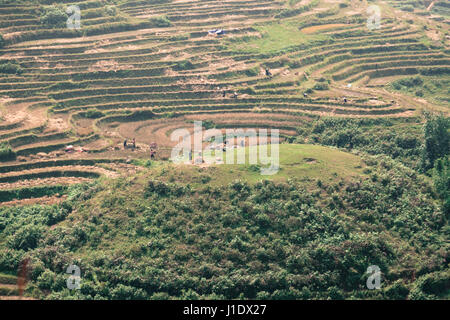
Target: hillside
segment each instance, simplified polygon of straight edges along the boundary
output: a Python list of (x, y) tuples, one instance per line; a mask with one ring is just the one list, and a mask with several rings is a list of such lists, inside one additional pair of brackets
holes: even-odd
[[(2, 232), (0, 266), (2, 270), (13, 272), (24, 256), (30, 258), (32, 284), (28, 285), (27, 293), (38, 298), (59, 299), (197, 299), (328, 299), (360, 298), (387, 299), (433, 299), (445, 297), (448, 280), (448, 246), (445, 235), (448, 225), (436, 202), (430, 197), (428, 180), (384, 157), (361, 158), (332, 149), (303, 145), (282, 145), (281, 158), (281, 171), (270, 180), (251, 181), (255, 171), (243, 165), (199, 168), (155, 163), (144, 172), (132, 177), (113, 180), (102, 179), (96, 182), (68, 189), (68, 197), (61, 205), (5, 208), (1, 210), (0, 228)], [(365, 289), (365, 270), (369, 264), (379, 265), (383, 273), (383, 289), (376, 291)], [(65, 269), (73, 261), (83, 270), (81, 290), (67, 290)], [(299, 164), (287, 179), (282, 171), (292, 170), (292, 158)], [(308, 157), (311, 153), (316, 155), (315, 162)]]
[[(32, 259), (26, 296), (41, 299), (77, 298), (90, 299), (239, 298), (260, 299), (430, 299), (449, 298), (448, 250), (450, 117), (450, 7), (447, 1), (433, 0), (144, 0), (0, 0), (0, 296), (17, 296), (16, 277), (23, 259)], [(196, 151), (190, 164), (175, 164), (171, 156), (176, 144), (171, 135), (182, 130), (192, 135), (195, 120), (226, 137), (226, 129), (280, 130), (280, 170), (273, 176), (260, 175), (264, 164), (196, 164)], [(69, 291), (65, 286), (67, 265), (75, 261), (83, 269), (83, 284), (80, 291)], [(382, 290), (367, 290), (365, 271), (370, 264), (380, 266), (384, 279)], [(249, 140), (236, 149), (236, 154), (253, 150)]]

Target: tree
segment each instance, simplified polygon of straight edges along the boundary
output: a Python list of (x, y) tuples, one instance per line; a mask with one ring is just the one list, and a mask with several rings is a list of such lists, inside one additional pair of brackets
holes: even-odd
[(434, 186), (437, 193), (443, 202), (443, 207), (444, 213), (448, 216), (450, 213), (450, 162), (447, 156), (436, 160), (433, 171), (433, 176)]
[(422, 151), (422, 161), (421, 165), (423, 170), (426, 171), (430, 169), (434, 166), (436, 160), (445, 156), (448, 155), (450, 146), (450, 136), (448, 131), (450, 126), (450, 118), (445, 118), (442, 114), (436, 115), (429, 114), (425, 114), (426, 118), (426, 122), (423, 129), (424, 131), (424, 139), (425, 139)]
[(46, 7), (41, 15), (40, 20), (41, 24), (51, 28), (59, 28), (64, 27), (66, 22), (68, 18), (68, 16), (63, 7), (59, 6), (48, 6), (50, 7)]

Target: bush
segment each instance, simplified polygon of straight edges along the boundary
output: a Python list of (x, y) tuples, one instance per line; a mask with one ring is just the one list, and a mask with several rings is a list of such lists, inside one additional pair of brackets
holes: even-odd
[(448, 156), (436, 160), (433, 171), (433, 178), (435, 190), (439, 197), (443, 202), (443, 207), (444, 213), (448, 216), (450, 213), (450, 162)]
[(249, 69), (245, 70), (245, 74), (250, 77), (255, 76), (257, 76), (259, 74), (259, 70), (258, 67), (256, 67)]
[(190, 61), (186, 60), (182, 61), (180, 61), (175, 64), (172, 68), (172, 69), (177, 71), (186, 70), (190, 70), (194, 68), (194, 66)]
[(450, 289), (450, 273), (443, 271), (441, 272), (436, 272), (425, 275), (421, 277), (416, 281), (409, 297), (411, 299), (417, 299), (421, 300), (426, 299), (434, 299), (441, 298), (445, 297), (448, 293)]
[(326, 83), (316, 83), (313, 88), (315, 90), (328, 90), (329, 88), (329, 87), (328, 83), (324, 82)]
[(385, 294), (387, 298), (395, 300), (404, 300), (408, 297), (409, 291), (408, 287), (404, 284), (402, 280), (398, 280), (393, 284), (385, 289)]
[(23, 70), (20, 66), (20, 65), (13, 61), (5, 61), (7, 62), (0, 63), (0, 73), (11, 74), (20, 74), (24, 71)]
[(4, 142), (0, 142), (0, 161), (5, 161), (12, 160), (15, 158), (15, 154), (10, 145), (9, 144), (9, 143)]
[(101, 117), (105, 115), (100, 111), (96, 109), (90, 109), (83, 114), (86, 118), (93, 119), (101, 118)]
[(160, 16), (162, 17), (155, 17), (150, 19), (151, 24), (156, 27), (170, 27), (172, 24), (169, 19), (165, 16)]
[(402, 9), (403, 11), (412, 12), (414, 11), (414, 7), (411, 5), (406, 5), (402, 7)]
[(57, 6), (53, 5), (53, 6), (44, 7), (43, 11), (40, 17), (40, 21), (44, 26), (52, 28), (64, 28), (68, 18), (67, 14), (62, 6)]
[(34, 225), (25, 225), (17, 230), (14, 235), (10, 237), (8, 242), (9, 246), (13, 249), (19, 249), (26, 250), (35, 248), (42, 236), (42, 229)]
[(449, 131), (450, 127), (450, 119), (441, 114), (440, 115), (426, 114), (426, 122), (423, 128), (424, 132), (425, 141), (422, 152), (422, 169), (426, 171), (432, 168), (436, 160), (448, 155), (450, 148), (450, 135)]
[(3, 36), (0, 34), (0, 48), (4, 47), (5, 43)]
[(108, 15), (112, 16), (116, 16), (117, 14), (117, 8), (114, 6), (108, 5), (107, 7), (106, 5), (105, 11)]

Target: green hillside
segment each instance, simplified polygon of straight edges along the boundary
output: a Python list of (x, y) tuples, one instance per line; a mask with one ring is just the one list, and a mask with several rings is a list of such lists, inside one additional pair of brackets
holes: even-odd
[[(155, 163), (136, 176), (111, 180), (101, 179), (94, 183), (71, 187), (66, 200), (59, 205), (3, 208), (1, 214), (0, 269), (13, 273), (24, 256), (31, 258), (32, 284), (27, 287), (27, 293), (39, 298), (126, 299), (166, 299), (171, 298), (242, 299), (362, 299), (424, 299), (442, 298), (446, 293), (449, 279), (446, 235), (449, 227), (432, 194), (430, 180), (385, 157), (360, 157), (329, 148), (304, 145), (281, 145), (281, 170), (272, 180), (257, 180), (254, 173), (245, 165), (217, 165), (201, 169), (190, 166)], [(79, 292), (66, 289), (65, 266), (73, 262), (81, 267), (83, 281)], [(379, 265), (383, 273), (383, 289), (372, 291), (367, 289), (365, 270), (369, 264)], [(284, 174), (294, 162), (298, 164), (288, 177)], [(315, 164), (309, 159), (311, 155), (315, 156)]]
[[(446, 299), (450, 298), (449, 248), (450, 180), (450, 41), (450, 5), (444, 0), (0, 0), (0, 299)], [(268, 160), (277, 155), (274, 148), (265, 159), (262, 146), (245, 139), (231, 153), (237, 158), (244, 153), (245, 164), (217, 163), (220, 151), (233, 148), (219, 142), (229, 129), (279, 132), (279, 167), (275, 175), (263, 175)], [(171, 156), (177, 143), (176, 133), (195, 134), (198, 120), (202, 130), (216, 130), (207, 156), (194, 146), (193, 153), (185, 153), (180, 165)], [(81, 290), (67, 288), (69, 265), (81, 267)], [(381, 269), (381, 289), (369, 289), (370, 265)], [(261, 157), (252, 164), (249, 154), (255, 150)]]

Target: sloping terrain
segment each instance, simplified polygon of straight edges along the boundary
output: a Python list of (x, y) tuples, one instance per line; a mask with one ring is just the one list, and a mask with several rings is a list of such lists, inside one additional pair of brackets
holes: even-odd
[[(0, 0), (0, 272), (15, 274), (22, 259), (31, 257), (33, 273), (26, 294), (38, 298), (133, 299), (194, 298), (326, 299), (361, 298), (388, 299), (427, 299), (448, 298), (449, 279), (448, 268), (448, 169), (450, 85), (449, 2), (434, 0), (191, 0)], [(204, 129), (278, 129), (280, 133), (280, 171), (274, 176), (261, 178), (259, 165), (176, 165), (167, 161), (176, 142), (171, 140), (171, 133), (184, 127), (192, 134), (194, 121), (203, 121)], [(85, 283), (77, 294), (66, 289), (66, 266), (77, 259), (85, 273)], [(385, 276), (383, 291), (368, 291), (364, 286), (368, 263), (379, 264)], [(0, 296), (17, 296), (15, 284), (3, 283), (0, 275)], [(157, 143), (156, 159), (150, 159), (150, 145)], [(79, 8), (80, 28), (75, 24)], [(440, 112), (440, 119), (429, 115)]]
[[(448, 42), (448, 21), (445, 2), (436, 1), (433, 16), (401, 11), (402, 3), (380, 2), (381, 14), (380, 28), (371, 30), (367, 26), (366, 1), (323, 0), (285, 1), (110, 1), (89, 1), (66, 1), (61, 5), (53, 5), (51, 1), (3, 1), (0, 7), (0, 32), (3, 36), (4, 46), (0, 51), (0, 142), (14, 155), (3, 158), (27, 163), (50, 159), (73, 159), (75, 155), (62, 152), (67, 145), (82, 146), (85, 152), (76, 159), (125, 159), (129, 157), (148, 157), (149, 144), (156, 141), (160, 147), (159, 158), (167, 158), (171, 147), (170, 134), (174, 129), (188, 127), (192, 120), (209, 120), (216, 128), (279, 128), (283, 139), (296, 135), (296, 129), (304, 123), (314, 121), (319, 116), (370, 118), (384, 117), (395, 118), (415, 117), (423, 108), (448, 111), (448, 89), (442, 88), (429, 99), (386, 91), (386, 84), (400, 77), (414, 75), (448, 80), (449, 67)], [(89, 172), (92, 178), (99, 171), (93, 167), (73, 167), (69, 165), (62, 179), (59, 168), (47, 167), (45, 175), (55, 179), (35, 182), (39, 184), (63, 184), (80, 182), (89, 177), (81, 172)], [(71, 15), (64, 12), (67, 7), (74, 4), (80, 7), (81, 25), (80, 30), (67, 28), (66, 21)], [(137, 151), (132, 154), (120, 151), (123, 140), (137, 138)], [(14, 189), (22, 186), (4, 184), (10, 179), (6, 175), (0, 189)], [(224, 34), (209, 33), (215, 29), (224, 29)], [(438, 14), (442, 19), (431, 19)]]

